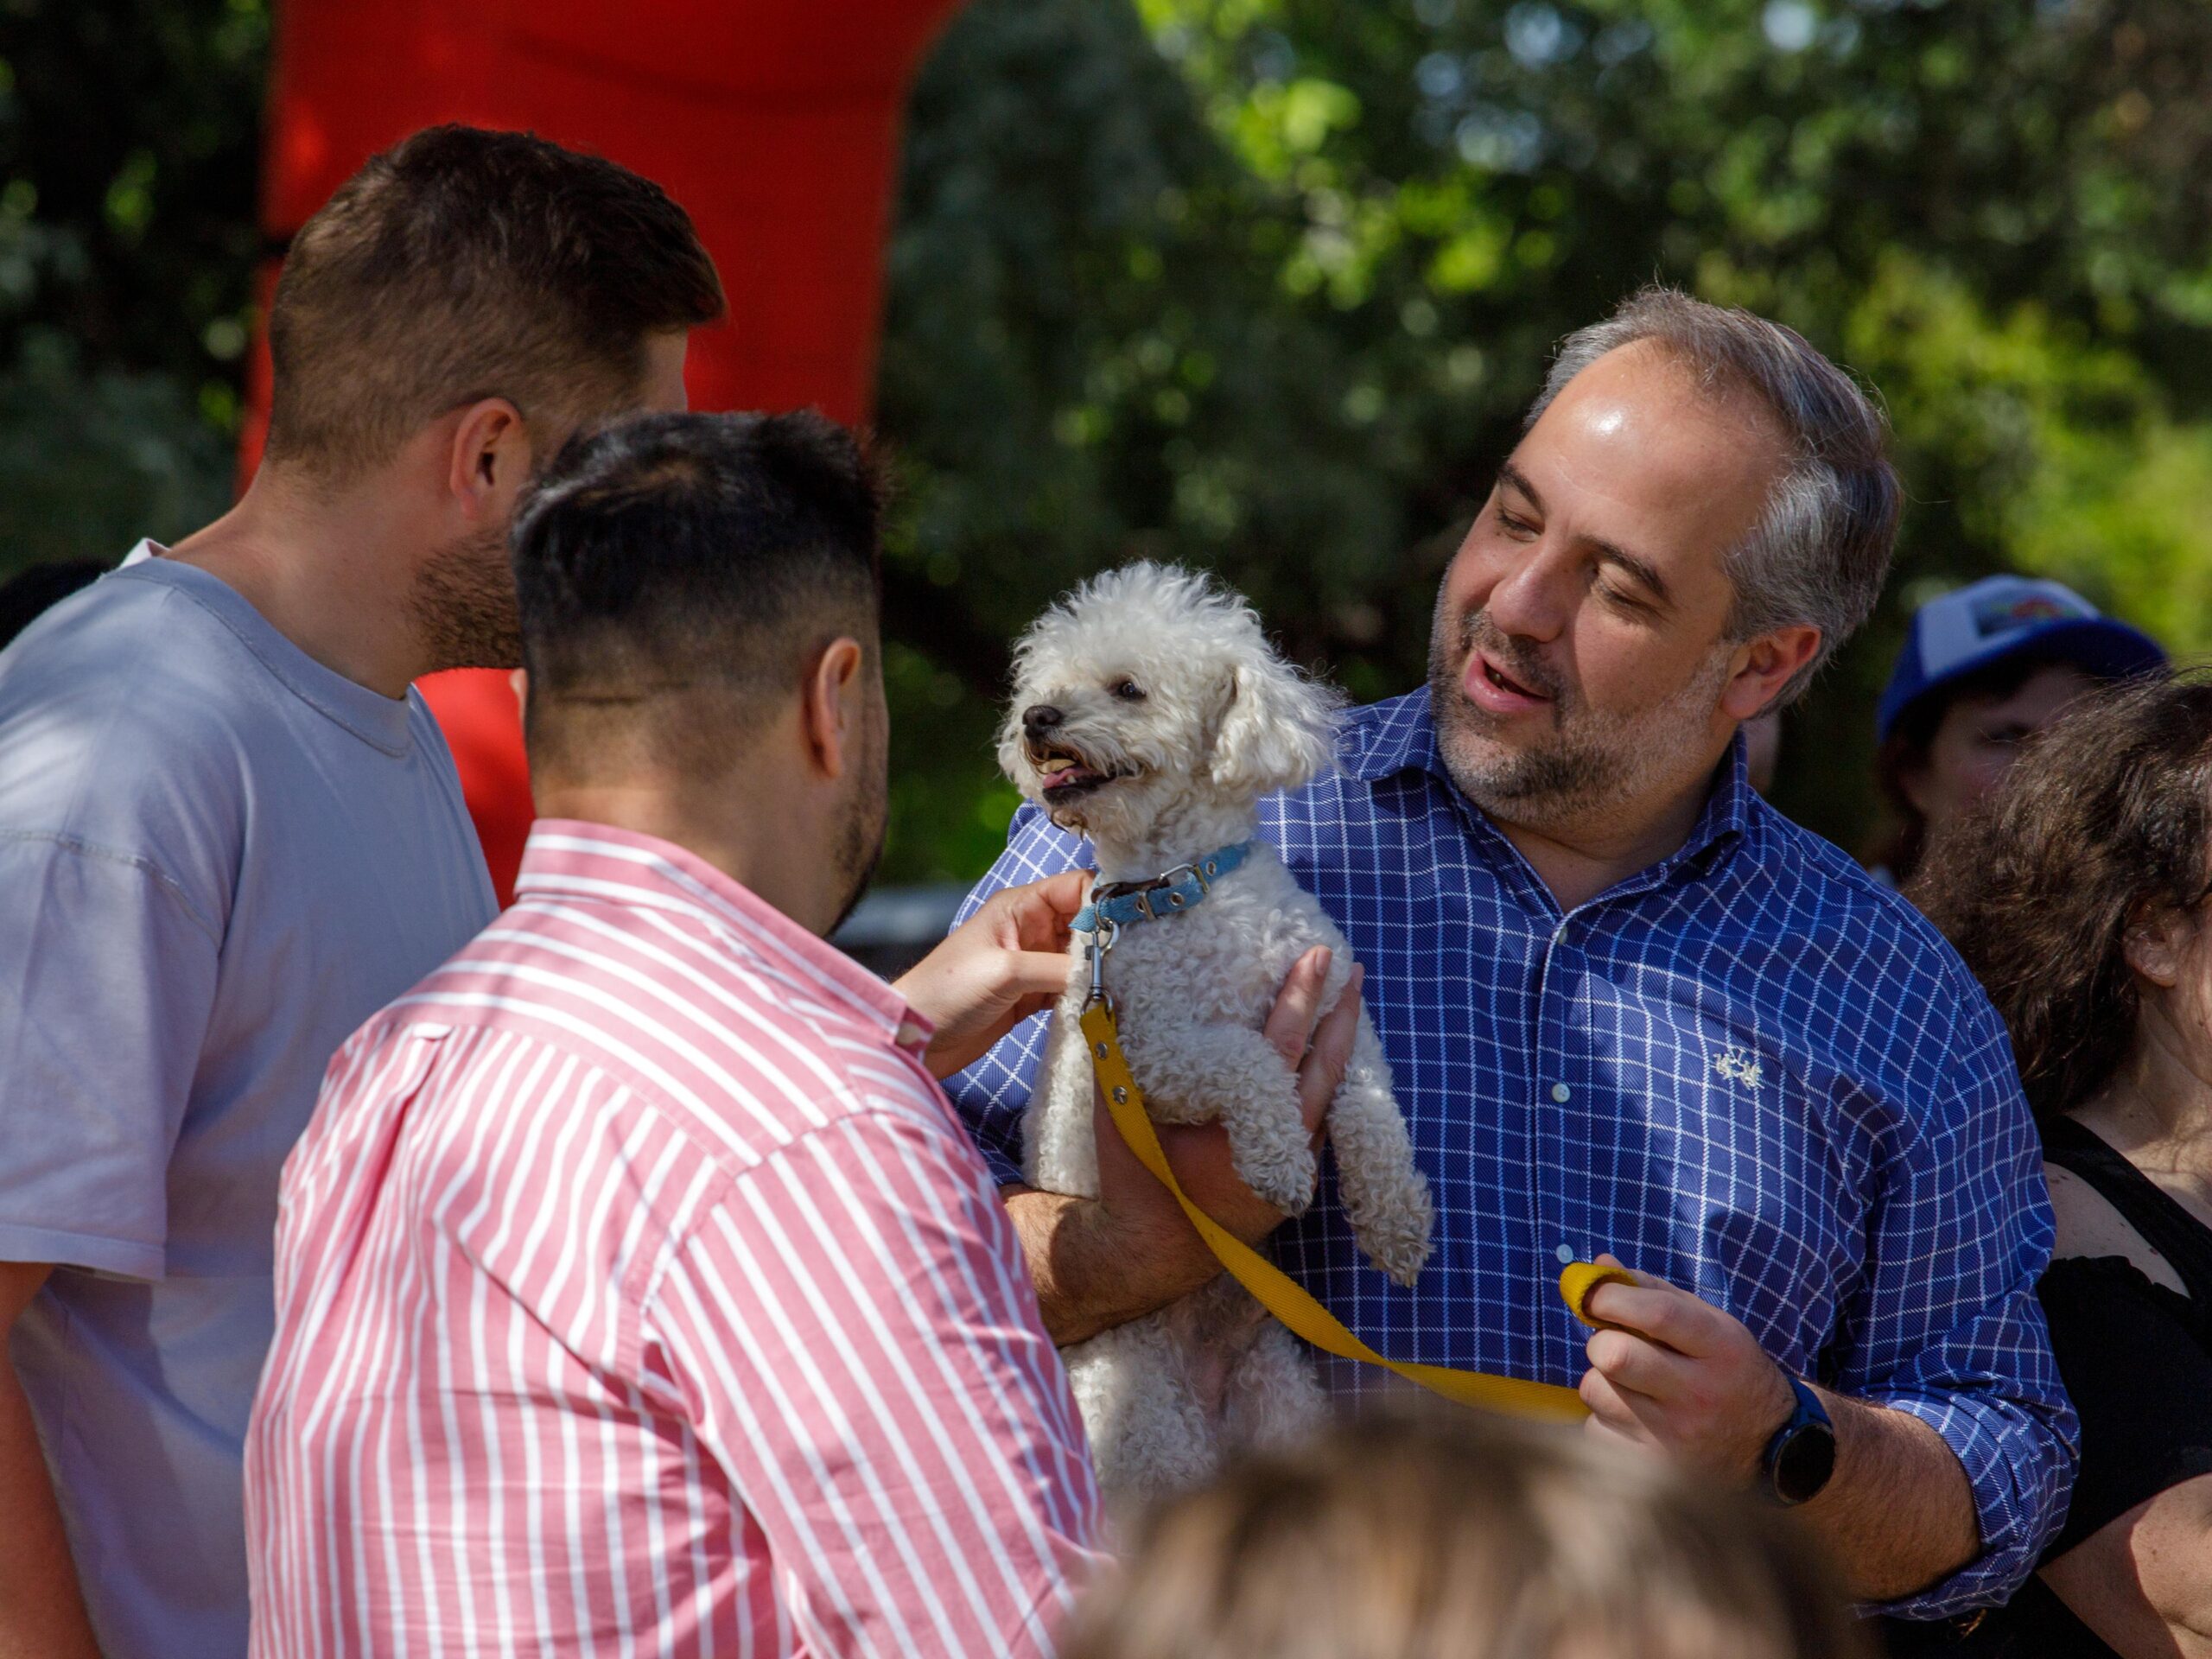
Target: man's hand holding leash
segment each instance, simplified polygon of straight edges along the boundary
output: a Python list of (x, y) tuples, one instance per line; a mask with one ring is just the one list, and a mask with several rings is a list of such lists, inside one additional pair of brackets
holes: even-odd
[[(1932, 1428), (1915, 1417), (1793, 1381), (1764, 1351), (1750, 1330), (1729, 1313), (1653, 1275), (1636, 1272), (1634, 1283), (1605, 1282), (1590, 1293), (1586, 1309), (1601, 1325), (1586, 1344), (1591, 1365), (1578, 1389), (1591, 1412), (1586, 1431), (1656, 1450), (1696, 1470), (1793, 1505), (1849, 1571), (1849, 1590), (1862, 1600), (1888, 1600), (1910, 1594), (1974, 1558), (1982, 1548), (1969, 1486), (1956, 1459)], [(1832, 1473), (1825, 1467), (1810, 1496), (1791, 1491), (1783, 1443), (1799, 1416), (1802, 1388), (1832, 1432)], [(1622, 1267), (1614, 1256), (1602, 1255), (1599, 1266)]]

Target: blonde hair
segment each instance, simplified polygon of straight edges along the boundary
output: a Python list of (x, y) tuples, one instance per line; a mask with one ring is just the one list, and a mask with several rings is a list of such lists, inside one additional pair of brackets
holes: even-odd
[(1872, 1652), (1824, 1566), (1791, 1520), (1736, 1495), (1701, 1486), (1657, 1460), (1575, 1433), (1459, 1412), (1450, 1416), (1390, 1414), (1339, 1427), (1303, 1449), (1249, 1460), (1212, 1485), (1154, 1513), (1124, 1568), (1099, 1583), (1074, 1618), (1063, 1659), (1863, 1659)]

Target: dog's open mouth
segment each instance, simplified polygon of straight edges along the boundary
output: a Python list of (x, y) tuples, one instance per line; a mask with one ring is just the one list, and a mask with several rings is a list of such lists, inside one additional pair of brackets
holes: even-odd
[(1039, 777), (1040, 791), (1048, 803), (1058, 806), (1086, 796), (1125, 774), (1116, 771), (1096, 767), (1065, 748), (1032, 747), (1029, 757)]

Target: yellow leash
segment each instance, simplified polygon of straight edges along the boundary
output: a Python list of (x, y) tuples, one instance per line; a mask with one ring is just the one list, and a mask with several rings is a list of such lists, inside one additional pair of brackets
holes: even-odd
[[(1425, 1363), (1392, 1360), (1372, 1350), (1312, 1295), (1262, 1255), (1211, 1218), (1183, 1192), (1162, 1149), (1119, 1042), (1117, 1019), (1103, 990), (1098, 959), (1104, 953), (1093, 944), (1093, 993), (1080, 1021), (1110, 1114), (1123, 1139), (1144, 1166), (1167, 1188), (1225, 1269), (1273, 1315), (1304, 1341), (1334, 1356), (1382, 1366), (1454, 1402), (1531, 1416), (1577, 1420), (1588, 1414), (1577, 1392), (1567, 1388)], [(1577, 1318), (1594, 1328), (1600, 1324), (1586, 1312), (1586, 1297), (1608, 1280), (1633, 1284), (1633, 1276), (1622, 1269), (1576, 1262), (1560, 1274), (1560, 1293)]]

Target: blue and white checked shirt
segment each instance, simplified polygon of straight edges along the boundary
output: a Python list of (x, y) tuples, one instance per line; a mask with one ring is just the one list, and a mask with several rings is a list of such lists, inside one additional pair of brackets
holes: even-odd
[[(1783, 1364), (1843, 1392), (1922, 1417), (1955, 1450), (1971, 1479), (1986, 1551), (1962, 1573), (1890, 1611), (1927, 1618), (2000, 1599), (2025, 1578), (2066, 1508), (2078, 1438), (2033, 1292), (2054, 1239), (2037, 1144), (1999, 1018), (1950, 948), (1917, 913), (1827, 843), (1775, 812), (1746, 784), (1740, 744), (1681, 850), (1567, 915), (1511, 844), (1449, 782), (1423, 691), (1351, 712), (1340, 738), (1340, 772), (1262, 805), (1261, 830), (1342, 929), (1368, 970), (1364, 994), (1436, 1202), (1436, 1250), (1415, 1286), (1400, 1288), (1361, 1258), (1327, 1167), (1314, 1205), (1271, 1240), (1274, 1258), (1371, 1344), (1395, 1357), (1574, 1385), (1586, 1369), (1586, 1332), (1555, 1293), (1559, 1265), (1608, 1250), (1732, 1312)], [(1001, 1182), (1020, 1180), (1020, 1123), (1046, 1033), (1043, 1015), (1023, 1025), (948, 1087)], [(1090, 862), (1089, 849), (1026, 804), (1013, 820), (1007, 849), (971, 898)], [(1347, 1395), (1388, 1385), (1383, 1373), (1324, 1358), (1330, 1386)]]

